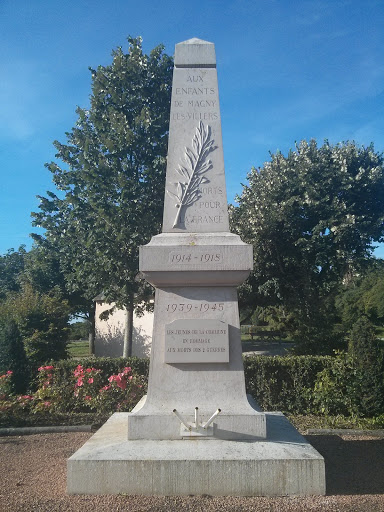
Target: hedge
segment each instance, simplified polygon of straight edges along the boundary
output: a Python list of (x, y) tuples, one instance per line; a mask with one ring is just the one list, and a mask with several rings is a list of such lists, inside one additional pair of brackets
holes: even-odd
[[(384, 373), (379, 357), (378, 364), (374, 363), (371, 370), (367, 367), (359, 369), (359, 360), (346, 354), (341, 353), (335, 356), (287, 356), (281, 357), (245, 356), (244, 364), (246, 388), (264, 411), (278, 410), (285, 413), (298, 414), (343, 414), (347, 416), (376, 416), (384, 414)], [(65, 360), (52, 363), (54, 367), (53, 385), (43, 386), (42, 371), (36, 382), (36, 396), (43, 405), (52, 402), (52, 411), (63, 412), (69, 408), (84, 411), (92, 408), (102, 412), (109, 411), (115, 403), (119, 406), (124, 402), (127, 409), (136, 404), (138, 394), (145, 391), (149, 370), (149, 360), (136, 358), (89, 358)], [(139, 384), (140, 392), (134, 389), (130, 399), (125, 389), (125, 401), (115, 382), (108, 394), (100, 395), (98, 388), (109, 382), (108, 378), (121, 372), (124, 367), (132, 367), (133, 383)], [(79, 364), (85, 369), (97, 368), (92, 386), (80, 384), (76, 387), (75, 370)], [(13, 402), (23, 406), (23, 397), (14, 397)], [(87, 402), (81, 402), (82, 394)], [(74, 390), (79, 393), (74, 399)], [(102, 402), (101, 397), (105, 396), (106, 400)], [(7, 379), (4, 374), (3, 385)], [(59, 397), (61, 402), (56, 404)], [(91, 381), (84, 380), (84, 384)], [(369, 381), (369, 386), (364, 385)]]
[(336, 358), (329, 356), (278, 356), (274, 357), (258, 356), (245, 356), (244, 361), (245, 378), (247, 393), (251, 394), (263, 410), (277, 410), (297, 414), (313, 412), (314, 390), (318, 373), (331, 366)]
[[(314, 411), (314, 389), (318, 373), (334, 364), (335, 358), (328, 356), (287, 356), (281, 357), (245, 356), (244, 361), (245, 378), (247, 392), (253, 396), (263, 410), (280, 410), (285, 412), (301, 414)], [(117, 373), (123, 366), (130, 366), (135, 373), (148, 377), (149, 367), (149, 360), (131, 357), (126, 359), (118, 358), (91, 358), (65, 360), (54, 363), (55, 367), (64, 386), (72, 376), (74, 370), (79, 363), (84, 367), (95, 367), (102, 370), (101, 376), (106, 379), (112, 374)]]

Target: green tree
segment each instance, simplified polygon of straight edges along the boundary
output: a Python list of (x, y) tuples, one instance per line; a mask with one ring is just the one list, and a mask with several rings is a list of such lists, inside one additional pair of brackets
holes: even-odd
[(58, 193), (47, 192), (47, 197), (41, 197), (40, 211), (34, 214), (34, 223), (47, 229), (44, 237), (34, 235), (38, 243), (56, 250), (69, 292), (79, 292), (87, 302), (92, 318), (93, 298), (103, 290), (105, 300), (127, 309), (129, 322), (123, 355), (131, 354), (133, 308), (142, 305), (152, 293), (150, 287), (136, 278), (138, 273), (138, 247), (148, 242), (160, 229), (163, 205), (172, 71), (172, 59), (164, 53), (162, 46), (155, 47), (148, 56), (143, 52), (140, 38), (129, 38), (128, 54), (119, 48), (112, 53), (112, 64), (92, 70), (92, 90), (89, 109), (77, 108), (78, 119), (76, 125), (67, 136), (68, 144), (54, 143), (57, 150), (57, 156), (68, 167), (61, 167), (55, 161), (47, 165)]
[(384, 260), (373, 260), (368, 268), (366, 272), (357, 275), (342, 287), (340, 292), (336, 298), (336, 307), (343, 325), (347, 330), (351, 329), (357, 318), (365, 316), (375, 325), (384, 325)]
[(243, 289), (242, 296), (243, 303), (265, 306), (282, 306), (286, 316), (294, 320), (291, 327), (300, 342), (296, 349), (301, 352), (326, 353), (338, 346), (336, 333), (332, 329), (336, 320), (334, 302), (339, 286), (365, 267), (372, 253), (372, 243), (384, 241), (384, 186), (383, 155), (375, 152), (373, 146), (361, 147), (352, 142), (332, 145), (326, 141), (320, 148), (313, 139), (311, 142), (302, 141), (287, 157), (278, 152), (260, 169), (252, 169), (248, 176), (249, 185), (243, 187), (242, 195), (238, 199), (239, 206), (231, 210), (233, 229), (247, 242), (254, 245), (254, 271)]
[(16, 251), (13, 249), (9, 249), (5, 255), (0, 256), (0, 300), (4, 300), (9, 292), (20, 291), (20, 282), (19, 278), (24, 269), (24, 261), (26, 252), (24, 244)]
[(89, 326), (87, 322), (81, 321), (83, 322), (76, 322), (71, 324), (70, 327), (69, 339), (72, 340), (83, 340), (88, 338), (89, 332)]

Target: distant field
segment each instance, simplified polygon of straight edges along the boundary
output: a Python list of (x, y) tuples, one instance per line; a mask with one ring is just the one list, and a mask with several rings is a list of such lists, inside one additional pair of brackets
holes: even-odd
[(68, 348), (69, 354), (71, 358), (85, 357), (89, 356), (89, 345), (88, 340), (82, 340), (78, 341), (73, 341), (68, 343)]

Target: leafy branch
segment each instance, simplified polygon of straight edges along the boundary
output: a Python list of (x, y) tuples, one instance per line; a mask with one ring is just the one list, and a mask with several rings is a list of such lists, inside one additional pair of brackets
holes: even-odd
[(184, 179), (175, 184), (177, 188), (176, 193), (171, 192), (167, 190), (168, 194), (177, 201), (176, 206), (178, 210), (173, 226), (178, 227), (180, 220), (180, 215), (182, 207), (186, 207), (191, 205), (203, 196), (199, 188), (201, 184), (209, 183), (209, 179), (202, 175), (212, 168), (212, 164), (211, 160), (207, 159), (208, 154), (216, 148), (214, 141), (211, 137), (211, 130), (209, 126), (205, 127), (201, 120), (192, 141), (192, 149), (185, 147), (185, 164), (181, 164), (176, 168), (176, 172)]

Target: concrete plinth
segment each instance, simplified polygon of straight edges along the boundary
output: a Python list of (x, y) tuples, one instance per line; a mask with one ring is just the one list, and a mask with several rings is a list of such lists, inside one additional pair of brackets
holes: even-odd
[(324, 459), (295, 429), (281, 413), (266, 413), (268, 438), (264, 441), (233, 441), (213, 439), (171, 440), (141, 440), (127, 441), (127, 425), (128, 413), (116, 413), (95, 435), (68, 460), (67, 487), (69, 494), (114, 494), (175, 495), (258, 496), (307, 495), (325, 495), (325, 476)]

